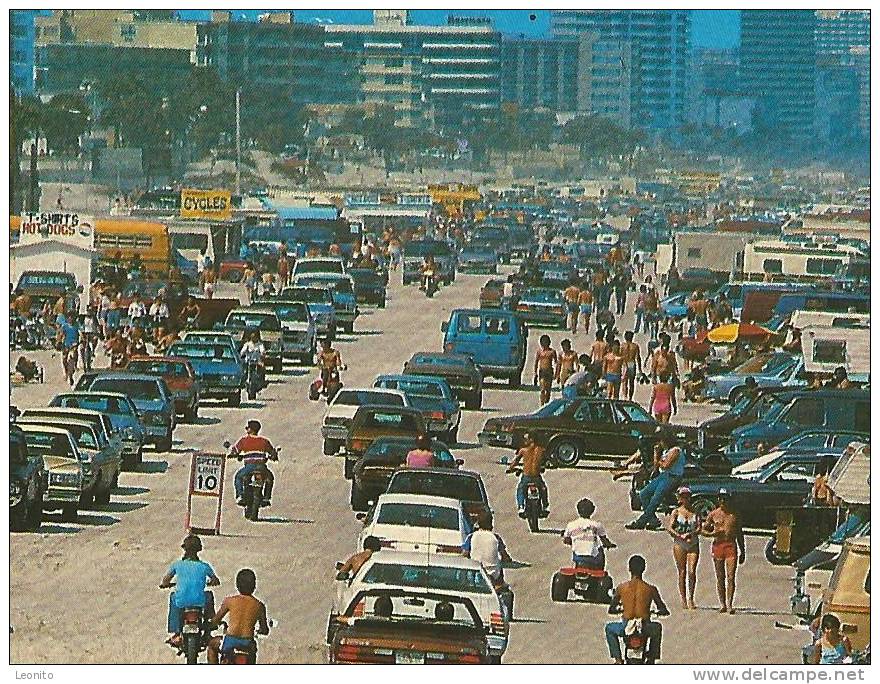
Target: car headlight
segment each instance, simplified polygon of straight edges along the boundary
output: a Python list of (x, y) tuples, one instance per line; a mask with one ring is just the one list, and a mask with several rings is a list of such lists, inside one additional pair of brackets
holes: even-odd
[(52, 473), (50, 476), (50, 482), (59, 485), (78, 485), (80, 481), (80, 476), (76, 473)]

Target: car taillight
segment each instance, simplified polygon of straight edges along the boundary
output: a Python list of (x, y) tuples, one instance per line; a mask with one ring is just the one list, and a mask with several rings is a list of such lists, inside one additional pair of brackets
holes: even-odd
[(478, 654), (470, 653), (463, 653), (456, 658), (455, 661), (462, 664), (477, 664), (481, 663), (481, 659)]
[(561, 314), (564, 312), (563, 311), (562, 307), (554, 307), (552, 310), (553, 313), (557, 314)]
[(530, 309), (527, 305), (521, 304), (517, 306), (516, 310), (522, 312), (526, 312)]
[(340, 662), (381, 663), (389, 663), (393, 662), (394, 657), (392, 649), (374, 648), (360, 641), (349, 642), (343, 638), (335, 654), (335, 660)]
[(447, 352), (452, 352), (453, 350), (453, 344), (451, 343), (448, 343), (444, 344), (444, 351)]
[(354, 451), (365, 451), (369, 443), (365, 440), (359, 439), (355, 439), (351, 441), (351, 449)]
[(444, 417), (444, 413), (441, 411), (433, 411), (428, 414), (428, 417), (435, 420), (442, 420)]
[(496, 634), (507, 634), (508, 630), (508, 626), (500, 612), (492, 612), (490, 615), (490, 632)]
[(365, 608), (365, 601), (361, 601), (355, 605), (352, 613), (352, 617), (363, 617)]
[(451, 553), (460, 554), (462, 550), (461, 546), (457, 545), (443, 545), (439, 544), (435, 547), (437, 553)]

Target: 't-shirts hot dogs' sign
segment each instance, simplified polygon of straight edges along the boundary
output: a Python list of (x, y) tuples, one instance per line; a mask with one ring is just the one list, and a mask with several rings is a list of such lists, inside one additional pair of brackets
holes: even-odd
[(19, 244), (30, 244), (54, 240), (61, 242), (73, 244), (90, 249), (94, 247), (94, 219), (90, 216), (84, 216), (76, 213), (60, 212), (25, 213), (20, 217)]
[(181, 205), (180, 214), (181, 218), (206, 219), (215, 219), (226, 220), (231, 218), (231, 192), (224, 190), (206, 190), (184, 189), (181, 192)]

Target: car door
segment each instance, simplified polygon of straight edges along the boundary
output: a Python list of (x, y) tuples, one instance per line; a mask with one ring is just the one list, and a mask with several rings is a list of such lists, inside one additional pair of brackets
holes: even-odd
[(739, 503), (739, 510), (743, 513), (745, 525), (749, 522), (754, 525), (762, 524), (766, 526), (772, 525), (777, 507), (796, 507), (803, 504), (812, 487), (817, 463), (813, 461), (795, 461), (793, 462), (784, 462), (772, 471), (767, 473), (751, 486), (747, 486)]
[(656, 427), (656, 421), (639, 405), (627, 402), (612, 402), (616, 423), (616, 435), (611, 445), (617, 449), (611, 453), (628, 456), (635, 452), (638, 446), (640, 436), (652, 433)]
[(618, 436), (618, 429), (611, 401), (583, 401), (571, 416), (579, 427), (579, 432), (583, 438), (585, 453), (602, 456), (607, 455), (616, 455), (621, 453), (619, 445), (615, 444)]

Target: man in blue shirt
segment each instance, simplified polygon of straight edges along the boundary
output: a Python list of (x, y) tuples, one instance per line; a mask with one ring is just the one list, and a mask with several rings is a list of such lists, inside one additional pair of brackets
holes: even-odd
[(214, 613), (213, 594), (205, 590), (206, 586), (218, 586), (220, 582), (209, 564), (199, 559), (198, 554), (202, 549), (200, 538), (190, 533), (183, 541), (181, 547), (185, 550), (182, 559), (172, 563), (159, 588), (168, 588), (172, 586), (172, 579), (177, 576), (177, 589), (169, 594), (168, 631), (172, 636), (167, 642), (175, 646), (178, 645), (182, 628), (182, 609), (192, 607), (201, 607), (206, 621), (212, 618)]
[(62, 361), (65, 377), (71, 386), (74, 384), (73, 379), (77, 364), (77, 359), (76, 355), (80, 332), (76, 319), (76, 312), (70, 312), (66, 315), (60, 314), (56, 320), (61, 339), (62, 355)]

